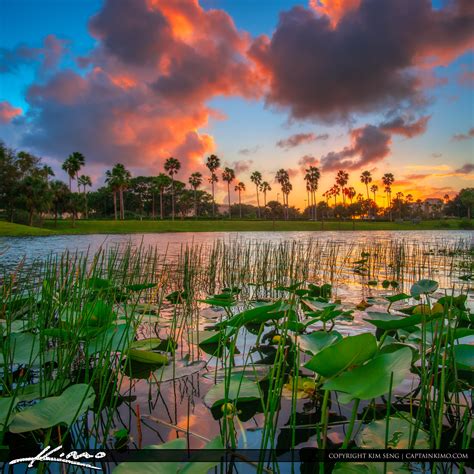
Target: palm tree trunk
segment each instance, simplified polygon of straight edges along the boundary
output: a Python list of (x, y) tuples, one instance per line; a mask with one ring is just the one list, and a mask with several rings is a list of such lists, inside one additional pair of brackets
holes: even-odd
[(242, 213), (241, 196), (241, 192), (239, 189), (239, 216), (241, 220), (242, 218)]
[(194, 206), (195, 218), (196, 220), (198, 216), (197, 213), (197, 196), (196, 187), (194, 190)]
[(215, 216), (215, 197), (214, 192), (215, 194), (214, 186), (214, 182), (213, 180), (211, 184), (212, 188), (212, 198), (213, 202), (212, 207), (212, 213), (213, 219)]
[(113, 192), (114, 213), (114, 219), (117, 220), (117, 194), (115, 190)]
[(260, 218), (260, 211), (259, 198), (259, 194), (258, 185), (256, 185), (257, 204), (257, 217)]
[(162, 188), (160, 191), (160, 220), (163, 220), (163, 197), (164, 191)]
[(152, 219), (155, 220), (155, 194), (156, 193), (152, 192)]
[(231, 219), (231, 210), (230, 193), (230, 182), (228, 182), (228, 198), (229, 214), (229, 219)]
[(69, 189), (71, 193), (72, 191), (72, 179), (70, 175), (69, 176)]
[(174, 180), (173, 175), (171, 175), (172, 183), (172, 219), (174, 222), (175, 218), (175, 203), (174, 186)]
[(316, 222), (318, 219), (318, 213), (317, 204), (316, 191), (314, 191), (314, 200), (313, 198), (314, 206), (314, 218)]
[(120, 188), (120, 199), (121, 217), (123, 221), (124, 219), (124, 210), (125, 212), (124, 205), (123, 188)]
[(367, 198), (369, 200), (370, 199), (369, 194), (368, 183), (366, 183)]

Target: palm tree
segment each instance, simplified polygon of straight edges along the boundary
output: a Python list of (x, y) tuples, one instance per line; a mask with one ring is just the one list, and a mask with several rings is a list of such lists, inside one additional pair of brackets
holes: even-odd
[(71, 191), (72, 179), (77, 179), (79, 171), (85, 163), (85, 157), (79, 152), (72, 152), (62, 165), (62, 169), (68, 173), (69, 179), (69, 187)]
[(111, 170), (107, 170), (105, 173), (106, 178), (105, 181), (106, 183), (110, 188), (113, 194), (114, 214), (114, 219), (117, 220), (117, 193), (119, 189), (118, 180)]
[(334, 207), (336, 207), (337, 203), (337, 197), (340, 193), (340, 189), (338, 185), (333, 185), (331, 189), (331, 194), (334, 198)]
[(41, 172), (44, 176), (47, 182), (49, 182), (49, 178), (50, 176), (54, 178), (55, 174), (52, 168), (48, 165), (43, 165)]
[(194, 208), (195, 218), (197, 219), (198, 215), (197, 200), (197, 190), (202, 183), (202, 174), (199, 172), (196, 172), (192, 173), (188, 180), (190, 184), (194, 191)]
[(165, 171), (167, 171), (171, 178), (172, 203), (172, 220), (176, 219), (175, 218), (175, 198), (174, 179), (174, 175), (178, 173), (179, 169), (181, 168), (181, 164), (178, 159), (171, 157), (165, 161), (164, 167)]
[(92, 185), (91, 179), (90, 177), (85, 175), (81, 175), (78, 179), (78, 187), (83, 186), (83, 192), (85, 208), (85, 214), (86, 220), (88, 217), (88, 203), (86, 189), (87, 186), (91, 187)]
[(374, 198), (374, 203), (376, 203), (376, 194), (378, 190), (378, 186), (375, 184), (373, 184), (370, 189), (370, 190), (373, 194)]
[(266, 193), (272, 189), (269, 183), (265, 181), (263, 181), (260, 186), (260, 191), (263, 193), (264, 197), (264, 207), (266, 207), (267, 203), (266, 197)]
[(320, 177), (320, 172), (318, 168), (314, 166), (310, 166), (306, 171), (305, 177), (304, 178), (307, 184), (306, 186), (308, 194), (308, 205), (311, 210), (313, 214), (312, 218), (317, 221), (317, 203), (316, 194)]
[(370, 171), (363, 171), (361, 175), (360, 174), (360, 179), (361, 183), (365, 184), (367, 193), (367, 197), (368, 201), (370, 199), (369, 195), (369, 191), (368, 186), (372, 181), (372, 177)]
[(385, 190), (387, 197), (387, 207), (389, 208), (390, 212), (390, 220), (392, 220), (391, 199), (391, 187), (394, 181), (394, 175), (391, 173), (385, 173), (382, 178), (382, 181), (385, 186)]
[(348, 197), (352, 205), (353, 200), (357, 193), (354, 187), (350, 187), (345, 189), (346, 196)]
[(118, 163), (113, 167), (111, 171), (109, 170), (106, 171), (106, 181), (112, 189), (114, 194), (114, 207), (115, 219), (117, 219), (117, 211), (116, 196), (117, 192), (119, 193), (120, 205), (120, 218), (124, 221), (124, 203), (123, 194), (124, 190), (128, 187), (131, 176), (131, 172), (127, 170), (123, 164)]
[(233, 169), (226, 167), (222, 173), (222, 177), (223, 181), (227, 182), (228, 194), (229, 217), (230, 220), (231, 218), (231, 210), (230, 189), (230, 184), (235, 178), (235, 173)]
[(154, 179), (154, 185), (159, 193), (160, 199), (160, 220), (163, 220), (164, 216), (163, 211), (163, 203), (164, 193), (166, 189), (170, 186), (171, 181), (169, 177), (163, 173), (161, 173), (156, 177)]
[(70, 193), (68, 186), (60, 180), (55, 180), (50, 183), (50, 187), (52, 194), (52, 203), (54, 210), (54, 216), (55, 228), (57, 225), (57, 220), (59, 212), (63, 212), (67, 206), (67, 203)]
[(257, 217), (260, 218), (260, 214), (259, 195), (259, 189), (262, 183), (262, 176), (260, 172), (256, 171), (251, 174), (250, 179), (255, 185), (256, 186), (257, 206)]
[(209, 170), (211, 172), (211, 176), (209, 178), (209, 182), (211, 183), (212, 191), (212, 196), (213, 204), (212, 209), (213, 217), (215, 217), (215, 192), (214, 185), (218, 180), (217, 174), (214, 172), (219, 168), (220, 164), (220, 159), (215, 155), (213, 154), (206, 158), (206, 166)]
[(339, 170), (336, 176), (336, 184), (341, 188), (343, 200), (343, 204), (345, 207), (345, 197), (344, 188), (347, 183), (349, 178), (349, 174), (343, 170)]
[(239, 215), (242, 220), (242, 210), (241, 197), (241, 193), (246, 190), (245, 184), (243, 182), (239, 182), (234, 188), (234, 191), (238, 192), (239, 200)]
[(280, 185), (282, 190), (283, 198), (283, 204), (285, 207), (285, 218), (288, 219), (288, 202), (289, 194), (292, 190), (292, 186), (289, 180), (289, 175), (287, 171), (283, 169), (277, 171), (275, 179)]

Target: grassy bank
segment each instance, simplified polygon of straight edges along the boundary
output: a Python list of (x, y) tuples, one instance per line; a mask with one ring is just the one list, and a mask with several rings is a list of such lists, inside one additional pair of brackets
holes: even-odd
[(0, 235), (7, 236), (41, 235), (60, 234), (92, 234), (99, 233), (103, 234), (179, 232), (222, 232), (237, 231), (241, 232), (248, 231), (314, 231), (327, 230), (331, 231), (372, 230), (417, 230), (460, 229), (460, 220), (435, 220), (425, 221), (415, 224), (408, 222), (399, 223), (395, 222), (367, 222), (363, 221), (343, 222), (276, 221), (229, 220), (209, 221), (175, 220), (155, 221), (146, 220), (142, 221), (136, 220), (117, 221), (111, 220), (78, 220), (73, 228), (70, 220), (58, 221), (57, 228), (53, 221), (46, 221), (43, 228), (32, 227), (4, 222), (0, 222)]

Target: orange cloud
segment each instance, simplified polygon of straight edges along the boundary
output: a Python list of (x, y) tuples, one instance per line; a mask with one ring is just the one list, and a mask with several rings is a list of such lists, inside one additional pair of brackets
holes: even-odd
[(309, 5), (313, 9), (318, 13), (322, 15), (327, 15), (330, 19), (332, 26), (335, 27), (339, 21), (341, 17), (345, 15), (349, 11), (353, 10), (359, 7), (360, 3), (360, 0), (310, 0)]
[(3, 101), (1, 102), (0, 103), (0, 123), (9, 123), (16, 117), (21, 115), (22, 113), (22, 109), (20, 108), (14, 107), (7, 101)]

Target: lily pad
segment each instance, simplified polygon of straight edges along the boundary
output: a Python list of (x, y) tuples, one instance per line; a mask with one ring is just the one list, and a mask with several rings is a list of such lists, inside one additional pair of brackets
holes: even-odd
[(324, 331), (316, 331), (306, 335), (302, 335), (298, 337), (298, 342), (300, 347), (304, 352), (308, 352), (314, 355), (322, 350), (326, 347), (342, 339), (342, 335), (336, 331), (328, 333)]
[(348, 463), (345, 462), (341, 463), (337, 463), (332, 472), (334, 474), (384, 474), (388, 473), (393, 474), (405, 474), (412, 472), (402, 463), (393, 463), (389, 462), (385, 463), (374, 462), (366, 463)]
[(458, 369), (465, 370), (474, 370), (474, 346), (467, 344), (461, 344), (454, 346), (453, 350), (455, 362)]
[(377, 349), (376, 339), (372, 333), (365, 333), (359, 335), (349, 336), (331, 345), (326, 347), (315, 355), (312, 359), (305, 364), (305, 367), (327, 378), (333, 377), (345, 370), (351, 367), (359, 365), (369, 359), (376, 353)]
[[(232, 367), (231, 373), (237, 375), (241, 375), (248, 379), (252, 381), (260, 381), (267, 377), (270, 369), (269, 365), (259, 364), (252, 364), (254, 365), (240, 366)], [(203, 375), (204, 378), (215, 381), (218, 383), (224, 381), (228, 374), (228, 370), (222, 369), (216, 370), (211, 370)]]
[(115, 352), (125, 352), (128, 348), (134, 336), (133, 328), (128, 324), (119, 324), (119, 325), (111, 327), (88, 342), (86, 351), (89, 357), (90, 356), (98, 352), (106, 351)]
[(356, 398), (358, 399), (369, 400), (385, 394), (389, 392), (391, 378), (393, 373), (392, 389), (396, 388), (407, 376), (410, 369), (412, 357), (412, 351), (408, 348), (404, 347), (394, 352), (380, 355), (369, 361), (364, 365), (343, 373), (337, 377), (328, 381), (324, 385), (325, 389), (344, 392), (340, 399), (342, 403), (347, 403)]
[[(412, 436), (415, 426), (415, 420), (409, 421), (403, 418), (394, 416), (389, 418), (388, 423), (388, 427), (387, 448), (392, 449), (409, 449)], [(357, 436), (355, 441), (358, 447), (365, 449), (385, 449), (386, 425), (388, 420), (384, 419), (373, 421), (366, 426)], [(417, 437), (414, 445), (414, 449), (429, 449), (429, 434), (420, 428), (417, 432)]]
[(410, 290), (410, 293), (413, 298), (419, 299), (422, 294), (428, 294), (432, 293), (438, 289), (438, 284), (436, 281), (428, 279), (423, 279), (413, 284)]
[(163, 354), (157, 352), (135, 349), (129, 349), (128, 355), (131, 360), (144, 364), (163, 365), (168, 364), (169, 360), (167, 356)]
[[(40, 343), (38, 335), (24, 332), (26, 333), (13, 333), (9, 335), (8, 340), (3, 342), (3, 344), (8, 344), (8, 351), (10, 356), (6, 362), (9, 363), (13, 362), (14, 364), (29, 365), (33, 364), (39, 357)], [(0, 351), (0, 365), (4, 365), (3, 355)]]
[(172, 380), (176, 380), (180, 378), (186, 377), (198, 372), (204, 368), (207, 362), (203, 361), (195, 361), (185, 365), (175, 365), (173, 368), (173, 365), (165, 366), (154, 371), (152, 376), (149, 382), (155, 383), (159, 383), (166, 382)]
[(378, 312), (368, 312), (369, 318), (364, 318), (364, 320), (383, 330), (394, 330), (417, 325), (423, 322), (429, 321), (443, 317), (443, 314), (428, 315), (418, 314), (414, 314), (410, 316), (401, 316)]
[(204, 399), (205, 404), (210, 408), (220, 405), (228, 401), (232, 402), (243, 401), (249, 401), (259, 399), (261, 396), (257, 384), (240, 374), (233, 374), (228, 380), (212, 387), (205, 396)]
[(285, 315), (285, 311), (276, 312), (281, 306), (280, 301), (272, 304), (266, 304), (249, 309), (237, 314), (231, 318), (215, 325), (218, 327), (227, 327), (225, 326), (238, 327), (249, 323), (256, 324), (260, 324), (273, 319), (274, 320), (281, 318)]
[(40, 429), (45, 429), (60, 424), (65, 424), (69, 426), (91, 407), (95, 398), (95, 394), (93, 388), (85, 384), (76, 384), (69, 387), (59, 396), (45, 398), (36, 404), (17, 413), (13, 418), (9, 428), (12, 433), (22, 433)]
[(15, 397), (0, 397), (0, 433), (6, 424), (8, 424), (7, 416), (11, 420), (13, 414), (13, 410), (16, 406), (19, 400)]

